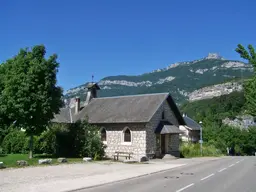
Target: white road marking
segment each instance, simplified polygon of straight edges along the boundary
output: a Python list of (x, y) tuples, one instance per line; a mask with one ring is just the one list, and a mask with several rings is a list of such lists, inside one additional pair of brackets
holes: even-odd
[(229, 167), (231, 167), (235, 165), (236, 164), (233, 164), (229, 165)]
[(201, 179), (201, 181), (202, 181), (214, 175), (215, 174), (211, 174)]
[(180, 192), (194, 185), (194, 183), (191, 184), (186, 186), (176, 191), (176, 192)]
[(221, 172), (227, 169), (228, 168), (224, 168), (220, 170), (217, 172)]
[(243, 159), (239, 161), (241, 161), (241, 162), (245, 160)]
[(235, 162), (238, 164), (240, 161)]

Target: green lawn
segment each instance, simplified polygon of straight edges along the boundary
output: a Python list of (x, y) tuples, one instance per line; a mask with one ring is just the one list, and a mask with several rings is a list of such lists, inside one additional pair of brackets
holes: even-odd
[[(61, 164), (57, 162), (57, 158), (52, 158), (51, 156), (47, 155), (34, 155), (34, 157), (33, 159), (29, 159), (28, 156), (28, 154), (13, 154), (1, 155), (0, 153), (0, 162), (3, 162), (4, 164), (7, 168), (12, 167), (20, 167), (15, 163), (19, 160), (26, 160), (28, 162), (29, 166), (32, 166), (39, 165), (38, 162), (39, 159), (43, 159), (50, 158), (52, 159), (52, 164)], [(82, 162), (82, 158), (67, 158), (68, 162), (69, 163)]]

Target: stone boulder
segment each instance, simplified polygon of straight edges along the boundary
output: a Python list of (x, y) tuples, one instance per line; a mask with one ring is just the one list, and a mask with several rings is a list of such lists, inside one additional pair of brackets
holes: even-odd
[(85, 162), (93, 161), (92, 160), (92, 158), (88, 157), (84, 157), (83, 160)]
[(0, 162), (0, 169), (6, 168), (3, 162)]
[(27, 161), (23, 160), (19, 160), (16, 162), (18, 166), (28, 166), (29, 165)]
[(145, 162), (149, 161), (149, 158), (145, 156), (142, 156), (139, 161), (140, 162)]
[(60, 163), (66, 163), (67, 161), (67, 159), (65, 158), (59, 158), (56, 160)]
[(38, 162), (40, 164), (51, 164), (52, 163), (52, 159), (39, 159)]

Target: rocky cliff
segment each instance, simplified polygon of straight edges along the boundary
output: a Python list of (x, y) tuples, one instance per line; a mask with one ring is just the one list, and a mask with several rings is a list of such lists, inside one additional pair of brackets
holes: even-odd
[(189, 101), (193, 101), (198, 100), (207, 99), (220, 96), (229, 94), (235, 91), (242, 91), (243, 87), (242, 85), (242, 81), (234, 81), (225, 83), (221, 84), (218, 84), (206, 87), (196, 90), (192, 92), (188, 95), (189, 99)]
[(233, 127), (236, 127), (242, 129), (246, 129), (250, 127), (256, 127), (256, 118), (252, 116), (248, 115), (240, 115), (238, 116), (234, 119), (226, 118), (222, 120), (223, 123)]

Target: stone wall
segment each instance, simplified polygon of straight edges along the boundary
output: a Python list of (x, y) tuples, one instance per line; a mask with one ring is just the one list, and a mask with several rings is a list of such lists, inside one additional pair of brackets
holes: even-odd
[[(164, 111), (165, 116), (165, 120), (167, 120), (173, 124), (179, 126), (178, 120), (177, 120), (172, 111), (167, 101), (164, 101), (164, 102), (153, 116), (150, 122), (146, 124), (146, 153), (149, 154), (153, 153), (157, 155), (158, 157), (160, 154), (160, 148), (158, 144), (157, 146), (156, 139), (155, 128), (156, 128), (162, 118), (162, 112)], [(179, 141), (178, 139), (178, 143), (179, 145)]]
[[(107, 146), (106, 150), (105, 148), (106, 156), (107, 156), (112, 158), (115, 151), (129, 152), (133, 152), (133, 158), (136, 159), (140, 158), (141, 156), (145, 156), (146, 150), (146, 135), (145, 124), (106, 124), (108, 125), (99, 126), (106, 129), (106, 142), (104, 142)], [(127, 127), (130, 129), (131, 133), (131, 142), (123, 142), (123, 130)]]
[(179, 157), (180, 156), (179, 145), (180, 144), (179, 139), (179, 134), (171, 134), (169, 135), (168, 146), (168, 153), (176, 157)]

